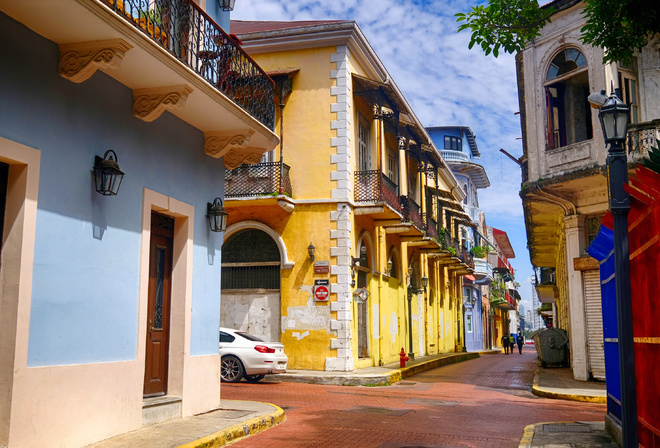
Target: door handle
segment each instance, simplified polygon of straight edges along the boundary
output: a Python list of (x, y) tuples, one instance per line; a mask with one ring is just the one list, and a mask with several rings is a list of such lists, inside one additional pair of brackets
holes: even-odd
[(154, 331), (156, 329), (153, 325), (153, 320), (151, 319), (150, 318), (148, 322), (149, 328), (150, 331)]

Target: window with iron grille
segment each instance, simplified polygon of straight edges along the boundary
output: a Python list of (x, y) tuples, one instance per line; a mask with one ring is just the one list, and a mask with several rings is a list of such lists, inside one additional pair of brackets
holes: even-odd
[(277, 244), (266, 232), (258, 229), (242, 229), (229, 237), (223, 245), (222, 258), (221, 289), (280, 289), (280, 253)]

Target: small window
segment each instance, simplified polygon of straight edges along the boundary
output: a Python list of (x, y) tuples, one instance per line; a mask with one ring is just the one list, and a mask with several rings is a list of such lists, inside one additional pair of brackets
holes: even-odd
[(444, 149), (449, 150), (462, 151), (462, 139), (457, 137), (449, 136), (445, 136), (444, 139)]

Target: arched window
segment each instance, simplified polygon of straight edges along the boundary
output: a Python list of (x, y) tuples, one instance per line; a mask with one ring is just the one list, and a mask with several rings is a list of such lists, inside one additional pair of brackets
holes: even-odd
[(222, 252), (222, 260), (221, 289), (280, 289), (280, 254), (277, 244), (266, 232), (258, 229), (249, 228), (240, 230), (230, 236), (223, 245)]
[(583, 53), (574, 48), (566, 48), (559, 52), (553, 59), (547, 71), (544, 84), (546, 99), (547, 145), (547, 149), (554, 149), (590, 139), (593, 135), (590, 107), (587, 98), (590, 92), (589, 86), (587, 61)]

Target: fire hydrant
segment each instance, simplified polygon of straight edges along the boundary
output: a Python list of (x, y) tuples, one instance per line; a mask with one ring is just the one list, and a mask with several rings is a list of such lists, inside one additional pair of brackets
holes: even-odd
[(400, 367), (404, 367), (407, 365), (405, 364), (409, 359), (409, 358), (405, 353), (405, 351), (403, 347), (401, 348), (400, 357)]

